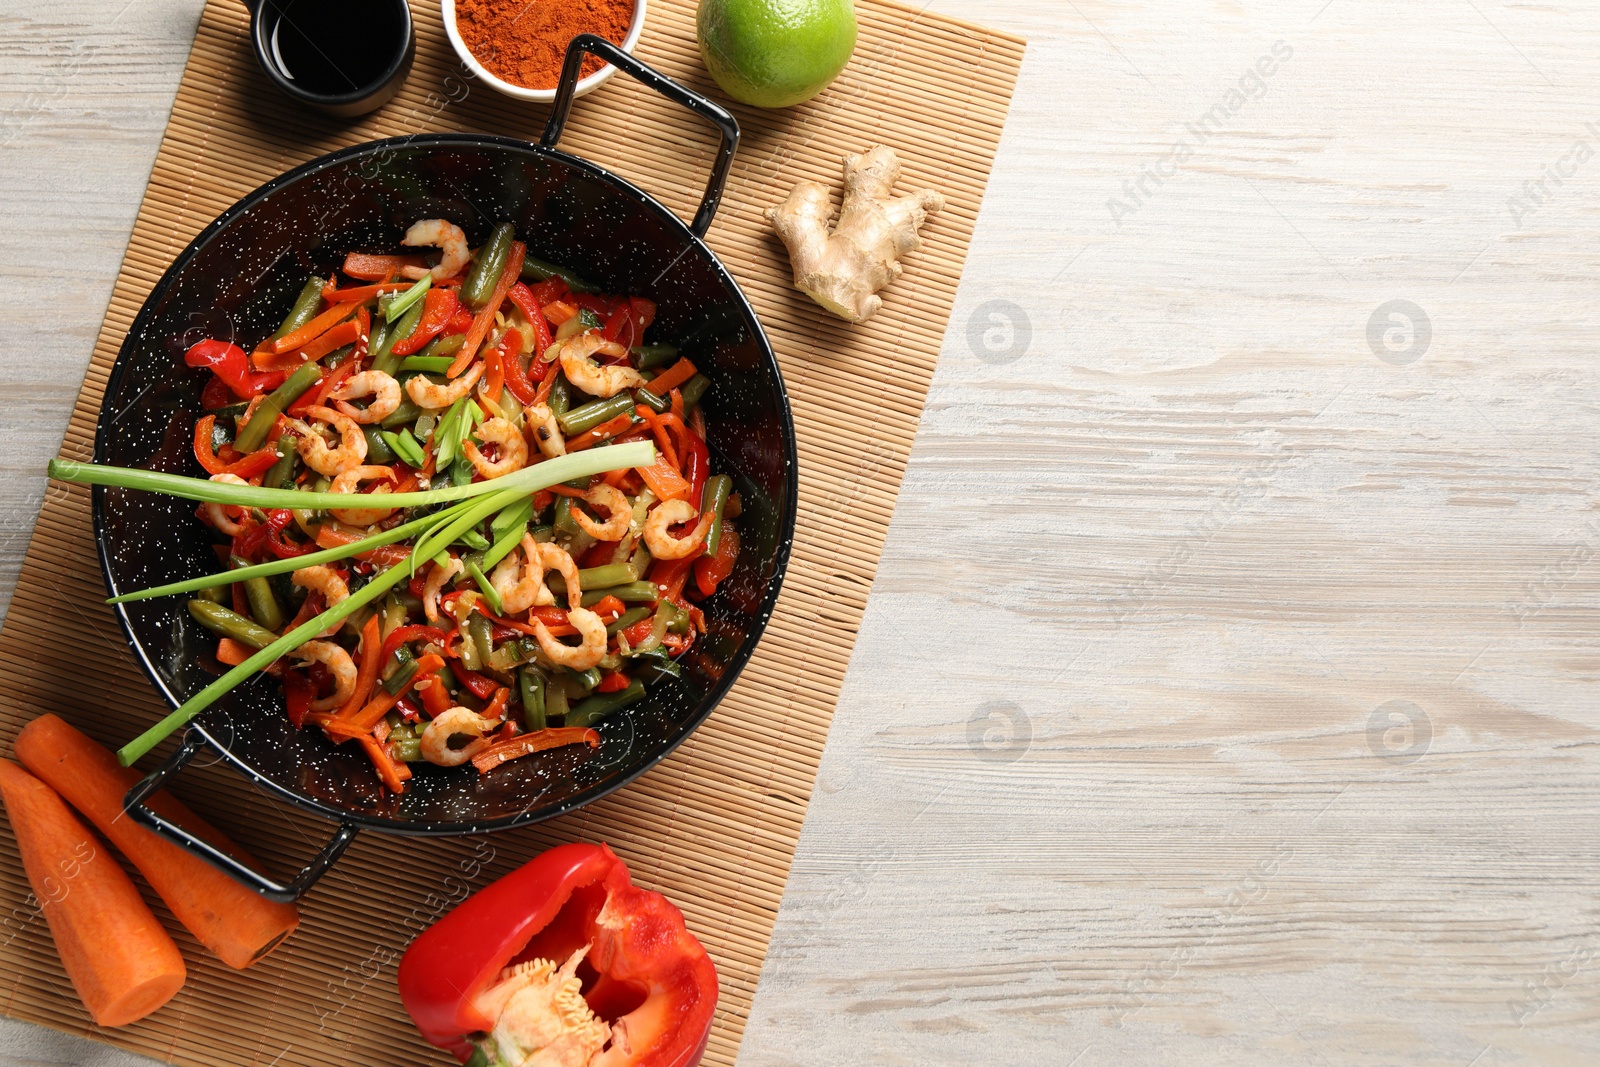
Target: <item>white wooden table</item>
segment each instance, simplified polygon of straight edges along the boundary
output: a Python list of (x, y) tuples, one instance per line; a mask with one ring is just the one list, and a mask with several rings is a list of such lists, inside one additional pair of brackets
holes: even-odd
[[(935, 7), (1026, 34), (1031, 46), (939, 371), (834, 727), (742, 1053), (744, 1064), (1592, 1064), (1600, 1061), (1600, 744), (1600, 574), (1593, 443), (1600, 428), (1594, 301), (1600, 277), (1600, 8), (1588, 3), (1157, 0), (935, 0)], [(0, 316), (0, 589), (8, 593), (114, 277), (198, 17), (199, 0), (7, 2), (0, 56), (4, 309)], [(125, 1065), (128, 1057), (17, 1023), (0, 1023), (0, 1064)]]

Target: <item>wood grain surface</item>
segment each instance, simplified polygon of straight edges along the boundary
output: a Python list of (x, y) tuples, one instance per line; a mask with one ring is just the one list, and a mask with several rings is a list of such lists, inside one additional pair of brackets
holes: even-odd
[[(1600, 9), (1581, 4), (1302, 2), (936, 0), (933, 8), (1026, 35), (1030, 47), (937, 376), (843, 695), (740, 1057), (743, 1064), (1590, 1064), (1600, 1061), (1600, 931), (1596, 931), (1600, 521), (1594, 505), (1596, 193), (1600, 186)], [(197, 18), (198, 0), (7, 2), (0, 41), (4, 312), (1, 316), (0, 572), (9, 588), (109, 292)], [(78, 1040), (0, 1022), (0, 1065), (136, 1063)]]

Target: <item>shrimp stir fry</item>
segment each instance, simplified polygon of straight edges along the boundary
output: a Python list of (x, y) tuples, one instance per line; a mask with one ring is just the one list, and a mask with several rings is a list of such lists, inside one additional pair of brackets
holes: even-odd
[[(292, 630), (315, 634), (266, 669), (282, 682), (289, 719), (339, 742), (356, 740), (386, 790), (402, 793), (413, 774), (493, 773), (499, 765), (568, 741), (647, 697), (647, 687), (692, 671), (697, 684), (715, 680), (727, 653), (700, 643), (709, 626), (701, 606), (738, 573), (742, 598), (759, 590), (759, 568), (740, 569), (740, 495), (729, 476), (714, 472), (707, 435), (710, 380), (653, 329), (656, 306), (641, 295), (605, 294), (536, 258), (507, 227), (488, 232), (439, 218), (415, 221), (394, 253), (351, 252), (340, 276), (310, 278), (279, 332), (238, 353), (266, 384), (259, 397), (243, 397), (237, 373), (224, 378), (216, 340), (189, 366), (216, 368), (202, 398), (209, 416), (194, 453), (216, 483), (320, 494), (306, 508), (201, 503), (194, 513), (217, 532), (228, 566), (262, 568), (221, 587), (226, 594), (189, 613), (220, 636), (216, 658), (233, 664)], [(398, 496), (511, 478), (546, 461), (630, 442), (650, 442), (656, 459), (528, 493), (472, 497), (498, 506), (465, 530), (427, 498)]]

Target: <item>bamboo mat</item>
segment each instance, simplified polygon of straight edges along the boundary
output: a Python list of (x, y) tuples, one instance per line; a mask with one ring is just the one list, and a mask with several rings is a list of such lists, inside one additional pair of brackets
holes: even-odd
[[(858, 0), (860, 43), (847, 70), (819, 99), (783, 113), (736, 108), (744, 135), (722, 209), (707, 239), (752, 300), (777, 352), (793, 401), (800, 448), (800, 504), (794, 556), (770, 628), (732, 693), (687, 744), (631, 786), (569, 817), (526, 829), (471, 839), (423, 840), (364, 834), (302, 905), (303, 925), (289, 943), (250, 972), (232, 972), (212, 959), (151, 899), (185, 951), (190, 983), (170, 1005), (134, 1027), (98, 1031), (73, 996), (21, 871), (9, 824), (0, 823), (0, 969), (5, 1013), (185, 1065), (429, 1064), (447, 1060), (416, 1037), (397, 1000), (393, 967), (411, 937), (466, 894), (559, 840), (607, 840), (631, 866), (637, 881), (677, 901), (717, 964), (723, 985), (706, 1064), (734, 1062), (828, 729), (938, 353), (1023, 51), (1021, 39), (881, 0)], [(237, 0), (210, 0), (195, 43), (61, 454), (87, 460), (106, 379), (125, 332), (157, 277), (203, 226), (245, 192), (310, 157), (373, 138), (449, 129), (538, 138), (547, 110), (507, 99), (466, 77), (444, 37), (435, 0), (412, 0), (419, 36), (417, 59), (402, 95), (356, 125), (320, 117), (288, 104), (257, 70), (246, 45), (247, 11)], [(102, 604), (85, 490), (51, 484), (0, 640), (0, 716), (7, 741), (34, 715), (55, 710), (107, 744), (120, 744), (165, 712)], [(947, 198), (875, 321), (855, 328), (830, 317), (790, 287), (786, 256), (759, 216), (802, 177), (838, 185), (842, 155), (876, 142), (894, 146), (906, 166), (902, 190), (931, 184)], [(619, 172), (687, 218), (697, 203), (715, 144), (701, 123), (620, 75), (577, 105), (561, 147)], [(331, 829), (217, 767), (182, 774), (177, 791), (280, 874), (298, 868)], [(718, 99), (696, 51), (691, 0), (651, 0), (640, 58)]]

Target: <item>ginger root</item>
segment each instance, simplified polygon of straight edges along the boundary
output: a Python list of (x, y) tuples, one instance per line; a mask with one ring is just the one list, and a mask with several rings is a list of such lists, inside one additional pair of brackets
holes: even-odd
[(883, 302), (877, 293), (902, 275), (900, 257), (919, 246), (919, 231), (928, 213), (942, 210), (945, 199), (934, 189), (924, 189), (895, 199), (891, 194), (902, 170), (894, 151), (878, 144), (864, 154), (845, 157), (844, 197), (837, 224), (829, 231), (832, 212), (829, 188), (815, 181), (799, 182), (782, 205), (767, 210), (765, 215), (790, 252), (795, 286), (833, 313), (851, 322), (862, 323), (878, 311)]

